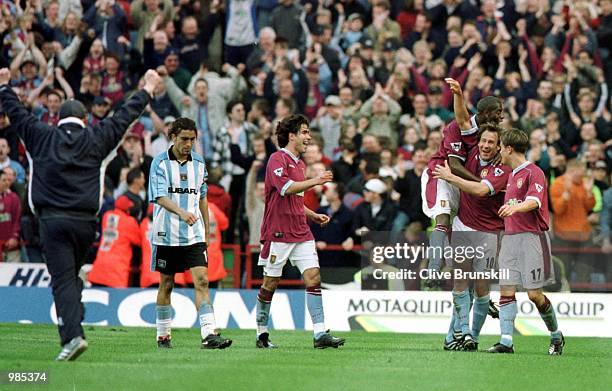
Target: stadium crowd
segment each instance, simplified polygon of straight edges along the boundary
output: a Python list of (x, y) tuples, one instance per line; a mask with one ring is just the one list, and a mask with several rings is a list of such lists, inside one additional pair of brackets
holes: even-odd
[[(599, 247), (605, 254), (611, 253), (610, 230), (612, 222), (610, 88), (611, 82), (612, 0), (372, 0), (313, 1), (275, 0), (119, 0), (0, 0), (0, 30), (2, 45), (0, 66), (10, 67), (14, 91), (41, 121), (57, 125), (59, 107), (65, 99), (79, 99), (89, 108), (89, 124), (96, 124), (118, 107), (141, 83), (146, 69), (156, 69), (164, 80), (140, 120), (132, 126), (114, 158), (106, 168), (99, 246), (90, 257), (95, 261), (90, 282), (119, 287), (139, 283), (127, 281), (133, 255), (142, 259), (141, 286), (155, 285), (155, 279), (147, 273), (149, 252), (147, 230), (151, 215), (146, 192), (152, 158), (169, 148), (168, 127), (178, 117), (192, 118), (198, 127), (197, 151), (207, 160), (212, 232), (218, 265), (222, 264), (221, 242), (258, 245), (264, 205), (264, 165), (275, 148), (275, 124), (289, 113), (302, 113), (310, 119), (313, 139), (304, 156), (309, 177), (331, 168), (335, 181), (305, 193), (306, 206), (332, 217), (327, 229), (313, 228), (323, 267), (359, 267), (359, 258), (325, 250), (331, 244), (351, 251), (366, 231), (404, 232), (415, 241), (424, 236), (431, 222), (421, 211), (420, 177), (429, 159), (441, 143), (443, 126), (453, 119), (452, 94), (443, 78), (454, 77), (462, 86), (470, 111), (482, 96), (499, 95), (505, 109), (504, 127), (517, 127), (529, 133), (531, 145), (526, 157), (543, 169), (549, 179), (554, 245), (566, 248)], [(4, 261), (42, 262), (37, 222), (27, 203), (28, 159), (4, 112), (0, 107), (0, 239)], [(562, 256), (570, 281), (593, 282), (612, 281), (610, 266), (605, 262), (588, 262), (570, 251)], [(226, 275), (221, 265), (211, 275), (212, 282)]]

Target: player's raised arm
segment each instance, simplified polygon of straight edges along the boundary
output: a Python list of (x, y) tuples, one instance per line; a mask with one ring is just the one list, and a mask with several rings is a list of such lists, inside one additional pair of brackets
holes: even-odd
[(116, 147), (132, 123), (138, 119), (152, 98), (156, 87), (162, 80), (160, 76), (154, 70), (148, 70), (144, 76), (145, 82), (144, 88), (134, 94), (116, 111), (112, 117), (104, 119), (97, 125), (101, 128), (99, 133), (102, 143), (101, 147), (106, 149), (106, 154)]
[(459, 83), (454, 79), (450, 78), (446, 78), (445, 81), (449, 86), (453, 94), (453, 104), (455, 116), (458, 125), (461, 131), (467, 131), (472, 127), (470, 121), (470, 115), (467, 109), (463, 96), (463, 92)]
[(54, 129), (41, 122), (28, 110), (24, 107), (15, 93), (9, 85), (11, 77), (11, 74), (8, 68), (2, 68), (0, 71), (0, 104), (5, 111), (11, 123), (11, 128), (15, 130), (21, 139), (25, 141), (26, 146), (30, 147), (31, 142), (36, 133), (42, 131), (51, 131)]

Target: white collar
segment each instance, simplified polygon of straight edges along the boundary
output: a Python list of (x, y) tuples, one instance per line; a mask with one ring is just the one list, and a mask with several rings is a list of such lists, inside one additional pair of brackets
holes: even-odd
[(486, 161), (481, 158), (480, 155), (478, 155), (479, 163), (481, 167), (489, 165), (491, 163), (490, 161)]
[(80, 118), (74, 117), (67, 117), (63, 119), (62, 119), (58, 122), (57, 126), (61, 126), (62, 125), (71, 123), (79, 125), (83, 128), (85, 128), (86, 127), (84, 123)]
[(296, 163), (299, 162), (299, 157), (296, 157), (292, 152), (285, 148), (281, 148), (281, 152), (282, 151), (288, 154)]
[(524, 168), (528, 166), (531, 162), (527, 160), (525, 162), (521, 164), (517, 167), (514, 170), (513, 168), (512, 174), (514, 175)]

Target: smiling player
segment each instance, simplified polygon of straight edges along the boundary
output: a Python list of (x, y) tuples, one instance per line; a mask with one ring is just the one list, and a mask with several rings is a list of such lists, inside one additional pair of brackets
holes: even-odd
[(323, 226), (329, 222), (329, 217), (323, 214), (317, 214), (304, 206), (304, 192), (312, 187), (330, 182), (333, 178), (331, 171), (325, 171), (311, 179), (305, 180), (305, 163), (298, 157), (304, 153), (311, 139), (308, 120), (303, 115), (291, 115), (282, 120), (277, 126), (276, 133), (280, 150), (271, 155), (266, 168), (265, 183), (265, 208), (261, 231), (262, 248), (258, 264), (264, 267), (264, 280), (258, 295), (257, 308), (257, 333), (256, 348), (276, 348), (269, 340), (268, 324), (270, 307), (273, 295), (279, 283), (283, 268), (289, 259), (299, 269), (303, 276), (306, 289), (306, 299), (314, 330), (314, 348), (341, 347), (346, 340), (331, 336), (325, 329), (319, 264), (314, 238), (307, 223), (307, 219)]
[[(480, 127), (478, 147), (473, 149), (466, 160), (465, 166), (468, 171), (482, 179), (478, 182), (465, 180), (453, 174), (447, 164), (437, 167), (433, 174), (436, 178), (444, 180), (461, 190), (458, 214), (453, 221), (453, 230), (452, 245), (473, 248), (484, 246), (484, 257), (476, 257), (468, 262), (455, 263), (454, 267), (467, 271), (482, 272), (495, 269), (498, 245), (498, 236), (504, 227), (503, 219), (497, 215), (497, 211), (503, 205), (505, 190), (511, 169), (507, 166), (492, 163), (500, 148), (499, 143), (503, 128), (493, 124), (486, 124)], [(453, 293), (463, 340), (458, 342), (451, 336), (447, 336), (444, 346), (446, 350), (477, 350), (479, 334), (489, 310), (489, 280), (475, 280), (475, 295), (472, 328), (469, 327), (470, 300), (469, 295), (469, 279), (455, 279)]]
[(502, 163), (509, 165), (512, 169), (505, 195), (504, 204), (497, 213), (504, 219), (505, 229), (499, 256), (499, 269), (509, 269), (508, 279), (500, 279), (500, 314), (501, 340), (487, 351), (493, 353), (514, 353), (512, 337), (517, 310), (515, 294), (517, 285), (522, 285), (527, 291), (529, 299), (535, 304), (543, 320), (551, 334), (551, 340), (548, 351), (549, 355), (561, 355), (565, 344), (564, 336), (559, 329), (554, 309), (550, 301), (543, 293), (542, 289), (553, 275), (550, 248), (548, 198), (546, 180), (543, 172), (539, 167), (525, 159), (525, 153), (529, 145), (529, 136), (519, 129), (510, 129), (503, 133), (501, 139), (501, 149)]

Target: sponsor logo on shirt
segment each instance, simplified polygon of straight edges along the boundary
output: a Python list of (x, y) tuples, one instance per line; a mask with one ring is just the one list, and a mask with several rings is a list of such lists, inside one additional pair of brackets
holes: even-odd
[(504, 174), (504, 172), (501, 168), (497, 167), (494, 170), (494, 176), (497, 177), (498, 177)]
[(462, 142), (453, 142), (451, 143), (450, 144), (452, 149), (457, 152), (460, 151), (462, 144)]
[(182, 188), (174, 187), (176, 188), (170, 187), (168, 187), (168, 193), (185, 194), (198, 194), (198, 193), (197, 189), (191, 188)]
[(278, 176), (279, 177), (283, 176), (282, 175), (283, 169), (281, 166), (280, 168), (278, 168), (274, 170), (274, 174)]
[(542, 193), (543, 187), (543, 186), (537, 183), (535, 185), (536, 190), (540, 193), (541, 191)]

